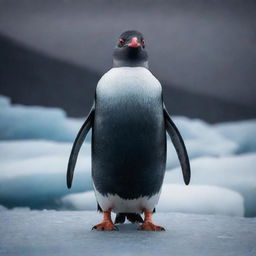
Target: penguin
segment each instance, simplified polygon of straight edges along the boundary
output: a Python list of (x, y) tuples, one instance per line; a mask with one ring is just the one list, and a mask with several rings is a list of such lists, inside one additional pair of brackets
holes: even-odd
[[(80, 148), (89, 130), (92, 129), (91, 155), (92, 159), (92, 180), (99, 211), (103, 213), (103, 221), (92, 228), (101, 231), (119, 230), (115, 224), (122, 223), (126, 220), (141, 223), (137, 230), (150, 231), (161, 231), (166, 229), (153, 223), (152, 217), (159, 198), (166, 168), (166, 132), (168, 133), (176, 150), (182, 170), (184, 182), (187, 186), (190, 181), (190, 163), (184, 142), (177, 128), (171, 118), (164, 104), (161, 84), (150, 71), (148, 65), (148, 56), (144, 36), (139, 32), (132, 29), (121, 34), (113, 53), (113, 67), (101, 77), (96, 88), (94, 103), (74, 142), (70, 156), (67, 171), (67, 187), (71, 188), (75, 166)], [(111, 212), (117, 213), (114, 223), (111, 218)], [(140, 215), (144, 213), (144, 220)]]

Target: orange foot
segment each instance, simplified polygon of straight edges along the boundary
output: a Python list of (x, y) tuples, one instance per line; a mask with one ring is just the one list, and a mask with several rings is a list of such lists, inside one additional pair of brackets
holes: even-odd
[(152, 218), (153, 212), (145, 209), (143, 209), (144, 215), (145, 215), (144, 222), (143, 224), (138, 227), (138, 230), (147, 231), (165, 231), (165, 229), (163, 227), (155, 225), (152, 220)]
[(92, 229), (92, 230), (96, 229), (98, 231), (118, 231), (118, 229), (112, 222), (108, 221), (103, 221), (102, 223), (95, 225)]
[(156, 225), (151, 222), (145, 222), (137, 228), (139, 229), (137, 230), (146, 231), (165, 231), (165, 229), (163, 227), (159, 226)]

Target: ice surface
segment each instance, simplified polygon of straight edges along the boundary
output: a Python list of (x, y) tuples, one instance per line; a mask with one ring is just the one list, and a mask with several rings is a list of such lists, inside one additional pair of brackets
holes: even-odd
[[(0, 180), (0, 202), (8, 207), (21, 206), (28, 206), (32, 208), (59, 207), (63, 207), (63, 201), (60, 206), (60, 198), (69, 193), (92, 190), (91, 172), (90, 143), (85, 143), (82, 148), (75, 172), (73, 185), (71, 190), (66, 189), (66, 173), (67, 163), (72, 144), (48, 141), (24, 140), (20, 141), (4, 141), (0, 142), (0, 151), (3, 152), (0, 156), (1, 165)], [(242, 202), (238, 195), (231, 191), (222, 190), (217, 188), (201, 187), (196, 188), (191, 186), (187, 187), (182, 184), (178, 187), (172, 186), (169, 192), (162, 193), (159, 211), (164, 204), (162, 197), (166, 199), (171, 211), (176, 210), (186, 212), (213, 213), (235, 215), (242, 215), (243, 211)], [(86, 204), (85, 208), (74, 206), (70, 203), (64, 204), (65, 207), (78, 208), (76, 209), (95, 209), (96, 203), (95, 199), (90, 201), (91, 203), (89, 208), (87, 204), (87, 200), (81, 200), (81, 205)], [(181, 171), (178, 168), (178, 174), (179, 180), (174, 181), (166, 179), (166, 183), (182, 183)], [(221, 193), (227, 195), (225, 202), (218, 200), (217, 195), (221, 195)], [(192, 205), (187, 203), (192, 201), (199, 203), (197, 208)], [(193, 178), (195, 178), (196, 173), (192, 164)], [(163, 196), (169, 194), (169, 199)], [(182, 204), (176, 204), (179, 199)], [(207, 201), (207, 197), (211, 198), (211, 201)], [(167, 172), (166, 177), (170, 176)], [(178, 193), (177, 191), (182, 192), (183, 194)], [(250, 167), (250, 160), (248, 164)]]
[(0, 213), (0, 256), (19, 255), (33, 256), (50, 255), (70, 255), (74, 256), (83, 255), (97, 256), (101, 255), (112, 256), (118, 256), (139, 255), (143, 256), (154, 255), (168, 256), (173, 255), (193, 256), (204, 255), (210, 256), (223, 255), (242, 256), (240, 255), (253, 256), (256, 254), (256, 218), (250, 218), (188, 214), (168, 213), (156, 213), (154, 216), (155, 223), (164, 226), (167, 230), (164, 232), (145, 232), (136, 230), (137, 225), (133, 224), (128, 224), (118, 225), (120, 231), (105, 232), (91, 231), (92, 226), (101, 221), (101, 215), (94, 212), (64, 211), (18, 211), (4, 211)]
[(215, 126), (216, 130), (224, 136), (237, 143), (239, 146), (237, 150), (237, 153), (250, 152), (255, 152), (256, 150), (256, 119), (252, 120), (251, 120), (236, 122), (222, 123)]
[[(211, 137), (207, 138), (204, 138), (200, 137), (195, 139), (187, 139), (186, 138), (185, 143), (190, 160), (196, 158), (204, 156), (225, 156), (234, 154), (237, 151), (238, 147), (237, 143), (234, 142), (221, 136), (216, 136), (216, 138), (211, 139)], [(166, 164), (167, 169), (173, 168), (179, 166), (179, 163), (177, 155), (173, 145), (171, 141), (167, 135), (168, 140), (167, 141), (167, 166)], [(181, 129), (182, 136), (186, 135), (186, 133), (182, 133)]]
[(97, 210), (97, 206), (96, 199), (94, 191), (86, 191), (88, 192), (83, 192), (70, 194), (65, 196), (60, 199), (61, 207), (63, 209), (82, 210), (92, 210), (96, 211)]
[[(219, 158), (210, 157), (198, 158), (192, 161), (191, 162), (191, 168), (192, 172), (191, 185), (211, 185), (223, 187), (231, 189), (238, 192), (243, 195), (244, 199), (245, 208), (246, 216), (256, 216), (256, 168), (255, 170), (256, 162), (256, 153), (251, 153), (242, 155), (225, 157)], [(183, 183), (182, 176), (180, 168), (175, 169), (166, 173), (165, 179), (165, 183)]]
[(50, 108), (35, 106), (11, 105), (10, 100), (6, 97), (0, 96), (0, 140), (21, 139), (46, 139), (58, 141), (73, 141), (78, 131), (82, 124), (82, 120), (70, 118), (67, 118), (66, 114), (63, 110), (55, 108)]
[(198, 119), (192, 119), (185, 117), (179, 116), (176, 116), (172, 117), (176, 125), (179, 129), (181, 131), (182, 135), (185, 140), (197, 140), (215, 144), (216, 143), (218, 143), (219, 147), (219, 153), (223, 154), (227, 152), (226, 147), (227, 145), (221, 145), (222, 142), (228, 143), (229, 149), (230, 152), (234, 152), (233, 151), (236, 146), (232, 143), (232, 140), (227, 139), (216, 129), (215, 129), (214, 125), (209, 124), (206, 122), (202, 120)]
[[(11, 105), (8, 97), (0, 96), (0, 139), (4, 140), (27, 139), (43, 139), (68, 142), (73, 142), (78, 131), (82, 124), (83, 119), (79, 119), (67, 118), (66, 114), (63, 110), (55, 108), (50, 108), (34, 106)], [(236, 143), (222, 135), (205, 122), (198, 120), (193, 120), (183, 117), (172, 117), (180, 130), (182, 135), (186, 141), (190, 157), (192, 158), (204, 155), (208, 155), (219, 156), (233, 153), (238, 147)], [(168, 162), (168, 168), (178, 164), (175, 157)], [(172, 146), (167, 148), (172, 151)], [(89, 135), (86, 140), (89, 141), (90, 137)]]
[[(34, 157), (45, 156), (62, 156), (68, 158), (72, 147), (72, 143), (56, 142), (52, 141), (40, 140), (21, 140), (1, 141), (0, 139), (0, 161), (10, 161), (10, 160), (14, 161), (24, 159), (33, 159)], [(80, 154), (82, 158), (86, 157), (90, 157), (91, 147), (91, 143), (83, 143), (85, 144), (81, 147)]]
[(2, 211), (6, 211), (9, 210), (5, 207), (1, 205), (0, 206), (0, 212)]
[(198, 185), (192, 185), (188, 186), (176, 184), (164, 184), (163, 187), (159, 202), (157, 206), (157, 211), (174, 212), (192, 213), (209, 214), (226, 215), (235, 216), (244, 216), (244, 201), (242, 196), (238, 193), (229, 189), (214, 186)]
[[(91, 170), (90, 147), (89, 143), (85, 143), (81, 151), (76, 168), (72, 190), (67, 190), (66, 185), (66, 171), (67, 163), (72, 144), (70, 143), (60, 143), (50, 141), (22, 140), (20, 141), (4, 141), (0, 142), (0, 164), (1, 168), (0, 177), (0, 202), (6, 206), (10, 207), (19, 206), (28, 206), (33, 208), (58, 207), (60, 198), (67, 194), (84, 191), (92, 189), (91, 174)], [(246, 156), (237, 156), (217, 158), (198, 158), (191, 161), (192, 165), (192, 177), (191, 184), (208, 184), (228, 188), (237, 191), (243, 195), (245, 199), (246, 216), (251, 216), (255, 214), (255, 172), (253, 166), (255, 166), (255, 155), (251, 154)], [(165, 183), (183, 183), (180, 167), (167, 173)], [(241, 207), (237, 204), (237, 200), (231, 200), (229, 204), (233, 204), (229, 211), (226, 210), (227, 214), (232, 214), (239, 215)], [(221, 211), (212, 208), (212, 213), (225, 213), (224, 209), (228, 208), (226, 202)], [(199, 207), (198, 211), (203, 213), (210, 212), (209, 207)], [(206, 195), (202, 188), (201, 195), (198, 190), (198, 196), (202, 202)], [(196, 210), (191, 208), (189, 203), (187, 209)], [(201, 176), (201, 182), (197, 181)], [(184, 209), (179, 211), (188, 212)], [(238, 207), (236, 213), (235, 206)], [(186, 188), (182, 185), (184, 191)], [(94, 201), (93, 207), (96, 206)]]
[[(238, 193), (231, 190), (213, 186), (197, 185), (188, 186), (173, 184), (164, 184), (158, 205), (156, 207), (156, 212), (176, 212), (191, 213), (212, 214), (236, 216), (244, 216), (244, 205), (242, 196)], [(96, 199), (93, 191), (88, 192), (78, 193), (65, 196), (61, 199), (64, 208), (79, 210), (96, 210)]]
[[(29, 106), (11, 105), (8, 98), (0, 96), (0, 144), (0, 203), (7, 207), (14, 207), (19, 206), (35, 208), (56, 208), (60, 206), (60, 199), (67, 194), (92, 190), (91, 176), (90, 137), (82, 147), (75, 172), (72, 190), (66, 190), (66, 168), (73, 141), (82, 123), (82, 120), (71, 119), (66, 116), (65, 112), (59, 109)], [(255, 151), (256, 146), (255, 139), (255, 132), (256, 120), (222, 124), (212, 125), (200, 120), (194, 120), (184, 117), (172, 117), (184, 138), (192, 164), (192, 185), (211, 185), (229, 189), (239, 193), (243, 196), (246, 216), (256, 216), (256, 208), (255, 195), (256, 191), (255, 172), (255, 155), (237, 156), (238, 153)], [(175, 167), (179, 166), (176, 154), (168, 138), (167, 171), (165, 183), (183, 183), (180, 169)], [(230, 214), (237, 214), (241, 211), (238, 201), (235, 197), (230, 196)], [(215, 193), (205, 192), (206, 187), (201, 186), (201, 203), (204, 199), (206, 194), (212, 197)], [(190, 190), (191, 195), (200, 194), (195, 188), (191, 186)], [(211, 208), (199, 208), (201, 212), (205, 213)], [(212, 211), (217, 212), (217, 203)], [(216, 194), (221, 190), (216, 187)], [(236, 205), (240, 210), (234, 211)], [(182, 192), (186, 189), (182, 184)], [(224, 212), (224, 206), (219, 212)]]
[[(72, 145), (71, 143), (59, 143), (48, 141), (31, 141), (4, 141), (0, 142), (0, 192), (0, 202), (8, 207), (21, 206), (28, 206), (34, 208), (56, 207), (58, 203), (58, 198), (70, 192), (66, 186), (66, 174), (67, 164)], [(91, 170), (90, 147), (89, 143), (85, 143), (81, 151), (76, 168), (75, 175), (73, 183), (72, 190), (77, 192), (92, 189), (91, 178)]]

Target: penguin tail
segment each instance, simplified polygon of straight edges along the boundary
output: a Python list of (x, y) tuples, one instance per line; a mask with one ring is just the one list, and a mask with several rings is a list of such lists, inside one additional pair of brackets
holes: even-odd
[(140, 214), (136, 213), (118, 213), (116, 216), (115, 220), (115, 224), (122, 223), (120, 224), (124, 223), (126, 218), (128, 218), (126, 219), (132, 223), (143, 223), (143, 220)]
[(124, 223), (126, 218), (126, 214), (124, 213), (119, 213), (117, 214), (116, 215), (115, 222), (113, 223), (117, 224), (120, 223), (120, 224)]
[(132, 223), (142, 223), (144, 222), (140, 214), (136, 213), (128, 213), (126, 216), (128, 220)]

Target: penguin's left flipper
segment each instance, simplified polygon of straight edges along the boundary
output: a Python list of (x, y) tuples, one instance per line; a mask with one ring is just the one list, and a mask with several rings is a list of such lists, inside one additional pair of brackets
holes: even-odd
[(74, 142), (71, 153), (69, 159), (67, 173), (66, 177), (67, 185), (68, 188), (71, 188), (72, 184), (73, 176), (78, 154), (82, 145), (84, 141), (86, 136), (93, 124), (94, 117), (95, 111), (95, 105), (93, 105), (84, 123), (80, 129)]
[(183, 177), (185, 184), (188, 185), (190, 181), (191, 172), (190, 171), (190, 164), (186, 148), (183, 140), (176, 126), (172, 120), (164, 105), (163, 111), (164, 109), (164, 116), (166, 129), (171, 139), (177, 153), (180, 163), (182, 169)]

